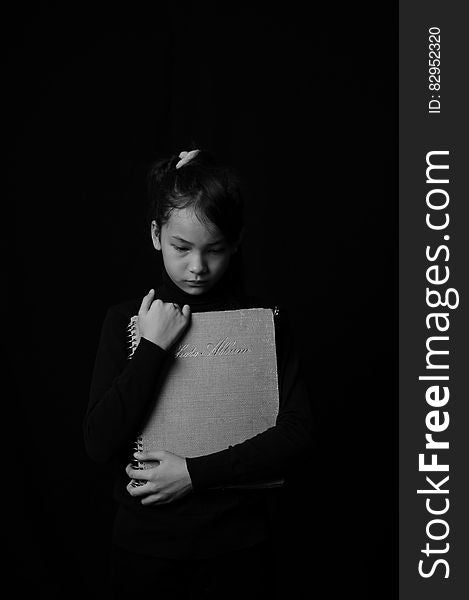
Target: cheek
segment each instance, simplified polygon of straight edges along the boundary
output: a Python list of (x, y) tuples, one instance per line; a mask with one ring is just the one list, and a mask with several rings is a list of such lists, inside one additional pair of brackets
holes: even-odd
[(164, 260), (166, 266), (175, 271), (180, 270), (184, 267), (186, 261), (180, 256), (175, 254), (170, 251), (163, 256)]
[(221, 256), (218, 256), (214, 258), (212, 264), (212, 268), (215, 270), (225, 270), (229, 264), (230, 260), (230, 255), (225, 255)]

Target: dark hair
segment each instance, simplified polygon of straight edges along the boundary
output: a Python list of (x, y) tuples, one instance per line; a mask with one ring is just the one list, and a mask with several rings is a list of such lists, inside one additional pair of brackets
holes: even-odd
[(224, 236), (228, 243), (232, 244), (238, 241), (243, 227), (243, 201), (239, 178), (233, 169), (217, 163), (207, 151), (201, 150), (189, 161), (176, 170), (176, 165), (180, 160), (177, 155), (156, 161), (151, 167), (148, 174), (148, 192), (150, 203), (148, 215), (148, 222), (155, 220), (159, 230), (169, 219), (172, 211), (176, 209), (192, 208), (199, 219), (205, 223), (211, 223), (217, 227)]

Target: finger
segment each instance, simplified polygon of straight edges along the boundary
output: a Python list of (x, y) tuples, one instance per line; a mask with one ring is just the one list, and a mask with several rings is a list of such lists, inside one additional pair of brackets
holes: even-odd
[(166, 458), (167, 458), (167, 452), (162, 450), (155, 450), (151, 451), (143, 451), (134, 453), (134, 457), (140, 461), (147, 461), (152, 460), (160, 462)]
[(134, 497), (146, 496), (157, 491), (154, 486), (151, 482), (147, 482), (142, 485), (133, 485), (131, 481), (126, 487), (129, 494)]
[(143, 480), (145, 481), (151, 479), (151, 473), (148, 473), (153, 470), (151, 468), (147, 469), (137, 469), (133, 468), (131, 464), (128, 464), (125, 470), (130, 479)]
[(168, 502), (168, 499), (164, 497), (161, 493), (157, 493), (155, 494), (151, 494), (142, 499), (141, 502), (142, 505), (157, 504), (164, 504)]
[(191, 312), (190, 306), (186, 304), (185, 304), (182, 309), (182, 313), (184, 317), (188, 318), (190, 316)]
[(154, 289), (151, 289), (148, 294), (143, 297), (142, 302), (140, 308), (142, 311), (146, 312), (150, 309), (149, 308), (151, 305), (154, 294)]
[(133, 479), (131, 479), (129, 483), (128, 483), (126, 487), (130, 494), (133, 488), (141, 487), (145, 485), (146, 485), (145, 482)]

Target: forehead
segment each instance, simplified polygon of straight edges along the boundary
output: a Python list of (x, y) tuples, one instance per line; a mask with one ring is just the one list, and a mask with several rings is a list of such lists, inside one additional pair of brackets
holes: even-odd
[(213, 223), (207, 222), (202, 222), (191, 207), (183, 209), (174, 209), (170, 214), (169, 218), (163, 226), (161, 231), (167, 233), (165, 235), (178, 237), (194, 244), (210, 244), (225, 239), (220, 231)]

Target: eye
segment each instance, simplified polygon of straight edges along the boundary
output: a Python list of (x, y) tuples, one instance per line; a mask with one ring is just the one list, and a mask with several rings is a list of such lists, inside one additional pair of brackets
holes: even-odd
[(176, 251), (181, 253), (186, 252), (190, 249), (189, 248), (181, 246), (178, 246), (173, 244), (173, 247)]
[(211, 248), (210, 251), (211, 253), (220, 254), (218, 253), (223, 253), (225, 251), (225, 247), (219, 247), (217, 248)]

